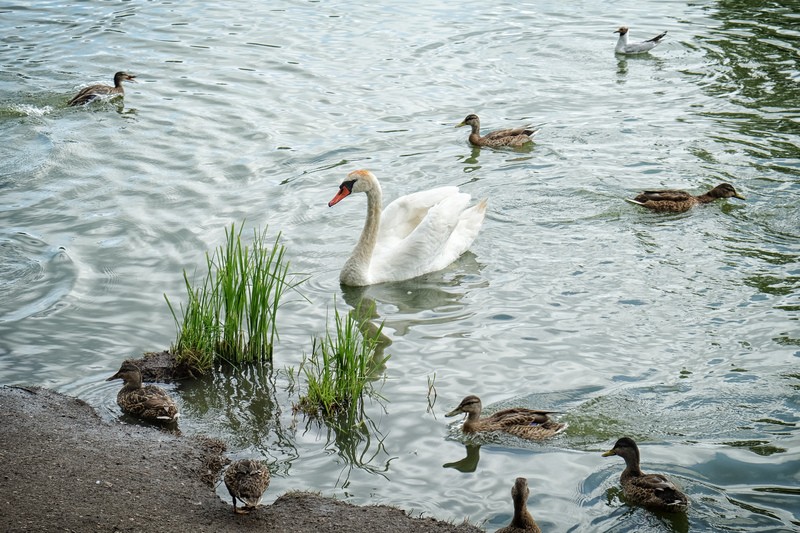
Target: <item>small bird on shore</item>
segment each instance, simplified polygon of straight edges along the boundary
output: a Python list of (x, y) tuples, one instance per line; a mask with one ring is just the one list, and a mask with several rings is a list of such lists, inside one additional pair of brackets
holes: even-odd
[(445, 415), (447, 417), (452, 417), (464, 412), (467, 416), (462, 428), (465, 433), (500, 431), (528, 440), (539, 440), (551, 437), (565, 430), (567, 423), (559, 423), (550, 419), (548, 415), (557, 411), (548, 411), (536, 410), (525, 408), (510, 408), (499, 411), (481, 419), (482, 404), (480, 398), (473, 394), (464, 398), (456, 408)]
[[(270, 483), (270, 476), (268, 467), (262, 462), (252, 459), (242, 459), (231, 464), (226, 471), (224, 477), (224, 482), (228, 491), (232, 498), (233, 508), (234, 513), (241, 514), (247, 514), (258, 506), (263, 495)], [(243, 509), (237, 509), (237, 499), (245, 505)]]
[(123, 81), (135, 82), (135, 76), (122, 71), (114, 73), (114, 87), (100, 84), (87, 86), (81, 90), (68, 102), (68, 106), (76, 106), (86, 104), (102, 96), (124, 95)]
[(478, 116), (474, 114), (468, 114), (462, 122), (456, 125), (457, 128), (467, 125), (471, 126), (471, 132), (468, 139), (470, 143), (476, 146), (499, 147), (519, 147), (531, 142), (531, 137), (536, 134), (539, 130), (532, 127), (525, 127), (499, 130), (488, 133), (484, 136), (480, 136), (480, 120)]
[(529, 494), (529, 490), (526, 477), (517, 477), (511, 491), (514, 508), (514, 515), (511, 523), (507, 526), (497, 530), (496, 533), (541, 533), (541, 530), (526, 507)]
[(631, 200), (626, 197), (626, 201), (660, 212), (684, 212), (699, 204), (709, 203), (721, 198), (737, 198), (745, 201), (745, 197), (736, 191), (733, 186), (727, 183), (722, 183), (702, 195), (694, 196), (687, 192), (680, 190), (668, 190), (644, 191)]
[(627, 501), (633, 504), (660, 510), (674, 512), (684, 512), (688, 507), (688, 498), (680, 491), (676, 485), (663, 475), (659, 474), (644, 474), (640, 468), (640, 456), (638, 446), (631, 438), (623, 437), (618, 440), (612, 449), (602, 454), (605, 457), (616, 455), (624, 459), (626, 466), (620, 477), (620, 482)]
[(659, 44), (667, 33), (666, 31), (650, 39), (641, 42), (633, 43), (628, 43), (628, 37), (629, 27), (623, 26), (612, 32), (620, 34), (615, 49), (615, 53), (631, 55), (639, 54), (647, 52)]
[(117, 403), (125, 413), (150, 422), (169, 423), (176, 422), (179, 416), (178, 408), (175, 402), (165, 390), (155, 385), (142, 386), (142, 377), (140, 369), (133, 363), (125, 360), (117, 373), (105, 380), (123, 379), (123, 386), (117, 396)]

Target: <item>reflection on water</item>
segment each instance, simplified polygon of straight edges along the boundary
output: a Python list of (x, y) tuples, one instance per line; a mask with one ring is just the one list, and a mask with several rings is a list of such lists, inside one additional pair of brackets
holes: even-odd
[(372, 355), (370, 367), (370, 375), (371, 379), (377, 379), (385, 373), (386, 363), (390, 356), (385, 353), (386, 348), (392, 344), (392, 340), (383, 331), (383, 324), (377, 312), (377, 307), (374, 300), (364, 295), (363, 291), (349, 291), (344, 287), (344, 298), (346, 303), (352, 307), (348, 315), (354, 320), (363, 338), (377, 340)]
[(276, 376), (270, 364), (241, 366), (219, 365), (208, 375), (198, 379), (181, 382), (178, 389), (182, 400), (182, 421), (189, 419), (208, 421), (208, 430), (215, 435), (223, 435), (231, 450), (251, 448), (273, 463), (275, 458), (280, 457), (286, 462), (275, 467), (272, 471), (284, 472), (288, 471), (290, 461), (298, 455), (293, 436), (293, 428), (284, 426), (282, 419), (282, 407), (276, 396)]
[(480, 444), (465, 444), (466, 456), (460, 460), (443, 464), (443, 468), (452, 468), (460, 472), (465, 473), (475, 472), (480, 459)]
[(73, 287), (77, 274), (71, 259), (64, 248), (51, 246), (34, 236), (23, 232), (8, 234), (0, 234), (0, 288), (3, 292), (0, 301), (0, 324), (16, 322), (28, 317), (44, 317), (55, 312), (66, 304), (64, 300)]
[(363, 409), (343, 411), (336, 417), (328, 417), (323, 420), (315, 418), (307, 418), (304, 432), (314, 431), (325, 434), (326, 443), (325, 450), (331, 451), (340, 459), (341, 469), (336, 482), (336, 487), (347, 488), (353, 469), (357, 468), (362, 471), (388, 479), (389, 467), (394, 458), (390, 456), (384, 445), (385, 436), (375, 422), (365, 413)]
[[(363, 287), (341, 287), (345, 302), (354, 309), (364, 307), (361, 302), (366, 302), (367, 309), (370, 305), (386, 310), (390, 315), (383, 319), (384, 325), (391, 328), (395, 336), (403, 336), (412, 328), (422, 323), (437, 324), (444, 324), (464, 319), (468, 315), (464, 313), (466, 306), (461, 300), (473, 289), (487, 286), (487, 282), (479, 274), (481, 266), (475, 258), (474, 254), (467, 252), (445, 270), (429, 274), (415, 279)], [(379, 317), (377, 313), (372, 318), (376, 321)]]

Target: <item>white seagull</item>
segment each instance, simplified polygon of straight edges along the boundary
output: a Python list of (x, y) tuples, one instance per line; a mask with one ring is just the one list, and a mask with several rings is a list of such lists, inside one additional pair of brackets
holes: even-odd
[(620, 34), (615, 49), (615, 53), (622, 54), (638, 54), (647, 52), (652, 49), (661, 42), (661, 39), (667, 34), (667, 30), (653, 38), (637, 43), (628, 43), (628, 35), (629, 27), (623, 26), (613, 32)]

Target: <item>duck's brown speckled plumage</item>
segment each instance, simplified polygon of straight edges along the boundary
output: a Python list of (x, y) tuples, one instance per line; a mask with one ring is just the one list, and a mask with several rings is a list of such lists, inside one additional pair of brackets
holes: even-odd
[(525, 127), (499, 130), (490, 132), (484, 136), (480, 136), (480, 120), (478, 116), (474, 114), (470, 114), (460, 123), (455, 127), (461, 127), (467, 125), (471, 126), (471, 132), (469, 136), (469, 142), (476, 146), (499, 147), (519, 147), (531, 142), (531, 138), (538, 130), (531, 127)]
[(733, 186), (727, 183), (721, 183), (706, 193), (698, 196), (694, 196), (685, 191), (679, 190), (668, 190), (644, 191), (633, 199), (627, 199), (628, 201), (655, 211), (664, 212), (684, 212), (699, 204), (709, 203), (722, 198), (736, 198), (744, 200), (746, 198), (735, 190)]
[(567, 423), (559, 423), (550, 419), (548, 415), (557, 412), (519, 408), (513, 408), (501, 410), (483, 418), (480, 417), (482, 409), (481, 401), (476, 395), (471, 395), (464, 398), (456, 408), (444, 416), (449, 417), (462, 413), (468, 415), (461, 429), (466, 433), (501, 431), (527, 440), (539, 440), (551, 437), (563, 431), (567, 427)]
[(514, 508), (514, 515), (511, 523), (507, 526), (497, 530), (496, 533), (541, 533), (541, 530), (526, 507), (529, 494), (529, 490), (526, 478), (517, 477), (511, 491)]
[[(251, 459), (237, 460), (229, 466), (224, 475), (224, 482), (228, 491), (232, 498), (233, 508), (234, 513), (244, 514), (248, 513), (258, 506), (263, 495), (270, 483), (270, 476), (268, 468), (264, 463)], [(237, 509), (237, 499), (245, 505), (243, 509)]]
[(663, 475), (659, 474), (644, 474), (640, 468), (640, 456), (638, 446), (631, 438), (623, 437), (618, 440), (612, 449), (604, 453), (604, 457), (614, 455), (622, 457), (627, 465), (619, 480), (626, 498), (629, 503), (669, 512), (684, 512), (688, 507), (688, 499), (673, 482)]
[(116, 379), (123, 379), (123, 386), (117, 396), (117, 403), (125, 413), (150, 422), (167, 423), (176, 422), (179, 415), (178, 408), (174, 400), (160, 387), (153, 385), (142, 386), (142, 378), (140, 370), (136, 365), (129, 361), (124, 361), (117, 373), (107, 379), (109, 381)]
[(88, 86), (84, 88), (68, 102), (68, 106), (76, 106), (86, 104), (101, 96), (112, 95), (124, 95), (123, 81), (135, 81), (135, 76), (122, 71), (114, 74), (114, 85), (110, 86), (99, 84)]

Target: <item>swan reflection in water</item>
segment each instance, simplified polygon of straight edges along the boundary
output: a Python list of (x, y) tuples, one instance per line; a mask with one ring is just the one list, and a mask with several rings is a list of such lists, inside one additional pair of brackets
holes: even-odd
[[(385, 325), (392, 330), (394, 336), (403, 336), (414, 326), (419, 324), (457, 322), (469, 317), (473, 314), (465, 310), (468, 306), (460, 301), (473, 289), (487, 287), (489, 282), (479, 275), (483, 265), (477, 261), (474, 254), (467, 252), (446, 269), (410, 280), (359, 287), (341, 286), (345, 302), (353, 309), (370, 308), (370, 303), (376, 307), (370, 319), (378, 322), (381, 318), (377, 311), (378, 307), (391, 310), (384, 319)], [(366, 318), (362, 312), (361, 319)]]

